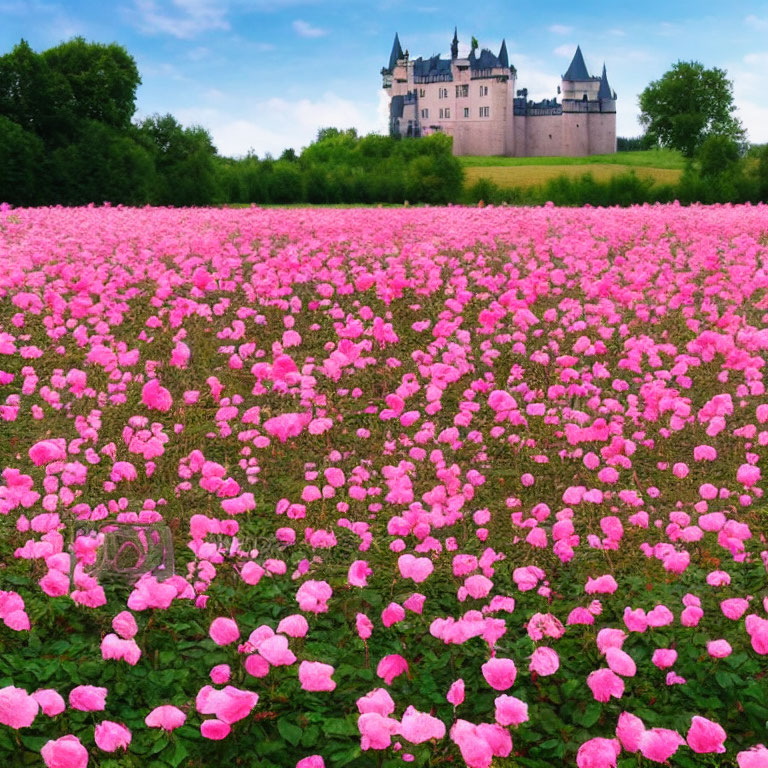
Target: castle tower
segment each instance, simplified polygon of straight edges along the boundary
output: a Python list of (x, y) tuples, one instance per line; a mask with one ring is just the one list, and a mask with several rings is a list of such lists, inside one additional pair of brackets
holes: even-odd
[(451, 59), (455, 61), (458, 57), (458, 46), (457, 27), (455, 27), (453, 39), (451, 45)]

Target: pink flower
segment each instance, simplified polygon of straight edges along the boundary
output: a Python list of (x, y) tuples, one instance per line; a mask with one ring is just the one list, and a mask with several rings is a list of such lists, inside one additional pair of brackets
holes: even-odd
[(495, 718), (496, 722), (503, 726), (518, 725), (529, 720), (528, 711), (528, 704), (515, 697), (503, 694), (495, 698)]
[(606, 660), (611, 670), (617, 674), (626, 677), (633, 677), (636, 673), (636, 666), (634, 661), (631, 656), (622, 650), (617, 648), (608, 648), (606, 651)]
[(621, 750), (621, 747), (617, 739), (598, 738), (591, 739), (580, 746), (576, 758), (578, 768), (615, 768), (617, 758)]
[(106, 688), (87, 685), (82, 685), (74, 688), (69, 695), (69, 704), (72, 708), (84, 711), (100, 711), (105, 709), (105, 700), (108, 692)]
[(147, 408), (166, 412), (170, 410), (173, 400), (169, 391), (160, 385), (158, 379), (152, 379), (144, 385), (142, 389), (142, 402)]
[(382, 621), (385, 627), (389, 627), (401, 621), (405, 618), (405, 610), (399, 604), (392, 602), (383, 610), (381, 615)]
[(220, 646), (228, 645), (238, 640), (240, 636), (240, 632), (236, 623), (233, 619), (224, 617), (218, 617), (212, 621), (209, 630), (209, 635), (214, 642)]
[(384, 688), (378, 688), (357, 699), (356, 705), (360, 714), (371, 712), (375, 712), (385, 717), (393, 713), (395, 709), (395, 704), (390, 695)]
[(7, 686), (0, 689), (0, 723), (16, 729), (30, 726), (36, 717), (39, 709), (38, 701), (33, 696), (28, 694), (26, 690), (12, 686)]
[(441, 739), (445, 736), (446, 728), (443, 722), (437, 718), (417, 710), (411, 705), (406, 710), (401, 720), (398, 733), (411, 743), (418, 744), (434, 739)]
[(365, 641), (372, 635), (373, 625), (370, 619), (364, 613), (358, 613), (356, 616), (356, 630), (360, 638)]
[(294, 638), (306, 637), (309, 627), (307, 620), (300, 614), (292, 614), (282, 619), (279, 623), (276, 631)]
[(229, 723), (216, 719), (204, 720), (200, 727), (201, 735), (205, 738), (212, 740), (222, 740), (226, 738), (231, 731), (231, 726)]
[(639, 740), (639, 748), (642, 755), (648, 759), (659, 763), (663, 763), (676, 753), (679, 746), (686, 742), (676, 731), (660, 728), (654, 728), (641, 733)]
[(483, 676), (488, 684), (493, 688), (500, 691), (506, 690), (514, 684), (517, 672), (513, 659), (494, 657), (481, 666)]
[(138, 630), (137, 624), (132, 614), (128, 611), (123, 611), (113, 618), (112, 627), (119, 636), (124, 639), (131, 639), (137, 634)]
[(534, 672), (542, 676), (548, 676), (554, 674), (558, 669), (560, 665), (559, 657), (556, 651), (548, 647), (540, 646), (535, 649), (530, 659), (529, 669)]
[(759, 744), (746, 751), (739, 752), (737, 756), (737, 761), (739, 768), (768, 768), (768, 748), (761, 744)]
[(357, 724), (361, 737), (361, 748), (364, 752), (369, 749), (385, 749), (390, 746), (392, 735), (398, 731), (400, 725), (397, 720), (382, 715), (377, 712), (362, 713), (358, 718)]
[(108, 752), (113, 752), (120, 748), (127, 749), (131, 742), (132, 736), (130, 730), (123, 725), (110, 721), (103, 721), (95, 726), (95, 740), (98, 747), (102, 750)]
[(223, 684), (229, 681), (231, 674), (231, 667), (227, 664), (220, 664), (213, 667), (210, 672), (210, 679), (216, 684)]
[(434, 570), (434, 566), (431, 560), (426, 557), (422, 557), (418, 558), (410, 554), (403, 554), (398, 559), (398, 567), (402, 577), (411, 579), (416, 583), (424, 582)]
[(328, 607), (327, 602), (332, 595), (332, 590), (329, 584), (324, 581), (308, 580), (301, 585), (297, 591), (296, 596), (297, 601), (301, 610), (315, 613), (324, 613), (328, 611)]
[(749, 601), (743, 598), (731, 598), (721, 601), (720, 606), (722, 613), (728, 618), (734, 620), (739, 620), (749, 607)]
[(258, 702), (259, 698), (258, 694), (250, 691), (241, 690), (229, 685), (218, 691), (211, 686), (205, 685), (198, 693), (196, 699), (196, 710), (202, 714), (213, 714), (219, 720), (227, 724), (232, 724), (247, 717)]
[(325, 768), (325, 764), (321, 755), (313, 755), (300, 759), (297, 763), (295, 768)]
[(668, 668), (674, 665), (678, 656), (677, 651), (673, 649), (657, 649), (653, 651), (652, 659), (652, 663), (660, 669)]
[(175, 706), (169, 705), (161, 705), (152, 710), (145, 718), (145, 724), (149, 727), (159, 727), (166, 731), (170, 731), (183, 725), (186, 720), (186, 714)]
[(330, 665), (319, 662), (302, 661), (299, 667), (298, 675), (302, 688), (307, 691), (333, 691), (336, 687), (336, 682), (331, 679), (331, 676), (334, 672), (334, 667)]
[(626, 633), (622, 630), (614, 628), (604, 628), (599, 631), (596, 640), (597, 647), (600, 653), (604, 654), (609, 647), (614, 647), (621, 648), (627, 637)]
[(588, 594), (602, 593), (607, 594), (612, 594), (618, 589), (618, 585), (615, 579), (612, 575), (608, 574), (599, 577), (595, 579), (589, 577), (585, 586), (585, 592)]
[(694, 716), (686, 738), (687, 743), (693, 751), (700, 754), (711, 753), (724, 753), (726, 750), (723, 744), (727, 737), (725, 731), (718, 723), (699, 716)]
[(58, 692), (53, 689), (41, 689), (34, 692), (32, 696), (39, 705), (44, 714), (49, 717), (53, 717), (64, 711), (66, 707), (66, 702)]
[(403, 673), (408, 671), (408, 664), (404, 657), (398, 654), (392, 654), (386, 656), (381, 659), (377, 667), (377, 675), (385, 681), (387, 685), (391, 685), (393, 679)]
[(638, 717), (626, 711), (620, 714), (616, 729), (616, 736), (620, 741), (623, 748), (630, 752), (637, 752), (639, 748), (640, 738), (645, 730), (644, 722)]
[(296, 661), (296, 657), (293, 652), (289, 649), (288, 639), (282, 635), (274, 635), (265, 639), (259, 644), (258, 649), (259, 654), (273, 666), (290, 666)]
[(728, 641), (721, 639), (714, 640), (707, 643), (707, 651), (710, 656), (714, 658), (724, 658), (728, 656), (732, 653), (732, 648)]
[(86, 768), (88, 761), (88, 752), (76, 736), (70, 734), (55, 740), (50, 740), (41, 748), (41, 753), (47, 768)]
[(351, 586), (362, 587), (367, 587), (367, 577), (371, 575), (373, 572), (366, 561), (360, 560), (355, 560), (350, 566), (348, 572), (348, 582)]
[(587, 679), (587, 683), (591, 691), (595, 700), (602, 702), (607, 702), (612, 697), (621, 698), (624, 692), (624, 683), (621, 677), (617, 676), (613, 671), (607, 668), (601, 668), (590, 673)]
[(463, 703), (465, 696), (465, 687), (463, 679), (460, 678), (452, 683), (446, 696), (447, 700), (455, 707)]

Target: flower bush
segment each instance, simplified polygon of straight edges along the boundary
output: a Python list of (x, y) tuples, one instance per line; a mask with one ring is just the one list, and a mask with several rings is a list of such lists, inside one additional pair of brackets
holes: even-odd
[[(768, 347), (768, 206), (604, 209), (238, 210), (87, 208), (0, 209), (0, 753), (3, 765), (57, 768), (231, 765), (277, 767), (439, 765), (607, 768), (654, 764), (768, 767), (768, 523), (763, 496), (768, 420), (764, 370)], [(115, 539), (123, 525), (134, 538)]]

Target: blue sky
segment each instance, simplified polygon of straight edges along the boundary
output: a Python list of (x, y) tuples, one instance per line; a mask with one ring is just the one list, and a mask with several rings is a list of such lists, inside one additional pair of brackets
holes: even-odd
[(455, 24), (467, 49), (472, 35), (496, 53), (505, 36), (511, 63), (518, 69), (518, 88), (527, 87), (532, 98), (552, 97), (578, 43), (592, 74), (599, 74), (605, 61), (610, 84), (618, 94), (618, 135), (639, 135), (637, 95), (678, 60), (696, 60), (728, 70), (742, 121), (752, 142), (768, 142), (768, 2), (643, 0), (631, 3), (579, 0), (540, 2), (529, 0), (488, 0), (478, 3), (451, 0), (117, 0), (0, 0), (0, 52), (8, 51), (23, 37), (38, 51), (79, 34), (92, 41), (121, 43), (136, 58), (143, 81), (137, 96), (137, 116), (170, 112), (186, 125), (196, 123), (208, 128), (221, 154), (235, 156), (249, 152), (279, 154), (285, 147), (305, 147), (323, 126), (355, 127), (363, 133), (386, 130), (386, 105), (379, 72), (388, 59), (395, 31), (412, 56), (447, 55)]

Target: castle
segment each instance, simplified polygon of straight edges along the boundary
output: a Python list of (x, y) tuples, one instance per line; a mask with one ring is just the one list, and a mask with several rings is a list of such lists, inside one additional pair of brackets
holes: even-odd
[(498, 56), (484, 48), (477, 55), (475, 40), (468, 58), (459, 58), (457, 30), (451, 43), (451, 60), (434, 57), (412, 59), (403, 51), (396, 33), (388, 65), (382, 69), (383, 86), (390, 96), (390, 133), (402, 136), (423, 136), (435, 132), (443, 132), (453, 137), (454, 155), (501, 155), (521, 157), (544, 156), (582, 156), (616, 152), (616, 93), (610, 88), (604, 64), (601, 78), (589, 75), (579, 46), (557, 90), (562, 100), (558, 103), (557, 97), (536, 102), (527, 99), (527, 89), (516, 90), (517, 71), (509, 62), (506, 42), (502, 41)]

